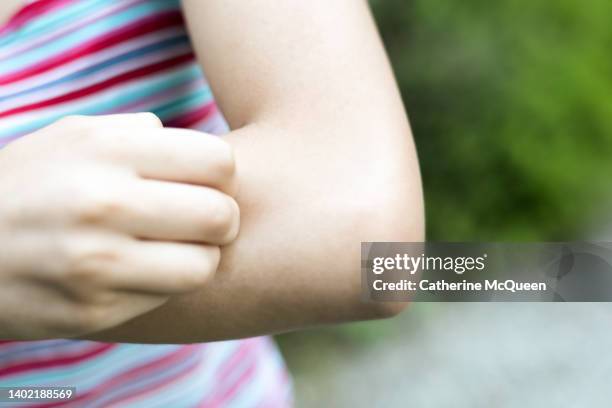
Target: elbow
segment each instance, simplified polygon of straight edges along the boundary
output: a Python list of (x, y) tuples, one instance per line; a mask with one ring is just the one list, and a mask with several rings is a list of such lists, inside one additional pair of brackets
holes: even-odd
[(372, 163), (362, 170), (360, 181), (347, 192), (348, 197), (345, 202), (351, 201), (357, 205), (352, 215), (354, 224), (359, 226), (361, 241), (378, 242), (423, 242), (425, 238), (425, 222), (423, 193), (418, 160), (415, 149), (411, 147), (390, 146), (372, 156)]
[(405, 310), (409, 304), (408, 302), (374, 302), (368, 307), (369, 317), (371, 319), (386, 319), (395, 317)]
[[(343, 240), (345, 247), (360, 248), (360, 242), (423, 242), (425, 238), (425, 222), (421, 184), (418, 174), (414, 177), (408, 177), (404, 175), (394, 183), (379, 183), (368, 195), (353, 199), (352, 203), (359, 202), (346, 220), (347, 225), (351, 225), (353, 233), (348, 235), (350, 239)], [(353, 297), (360, 304), (354, 304), (354, 310), (358, 311), (356, 319), (361, 320), (390, 318), (398, 315), (408, 306), (409, 302), (395, 302), (367, 301), (363, 300), (361, 284), (361, 270), (356, 266), (361, 264), (361, 253), (350, 260), (352, 275), (357, 271), (358, 278), (355, 282)]]
[[(422, 242), (425, 240), (424, 225), (424, 217), (420, 205), (413, 202), (410, 204), (395, 204), (379, 207), (379, 210), (373, 210), (369, 213), (377, 214), (364, 226), (364, 230), (362, 242)], [(410, 302), (390, 301), (386, 302), (380, 301), (362, 301), (364, 315), (359, 317), (366, 319), (385, 319), (394, 317), (398, 315), (407, 308)], [(420, 200), (419, 196), (416, 200)], [(377, 203), (381, 205), (384, 203)]]
[(423, 242), (425, 238), (425, 220), (423, 206), (423, 201), (420, 183), (414, 182), (409, 186), (396, 186), (392, 185), (378, 188), (363, 200), (363, 208), (359, 208), (355, 225), (359, 225), (361, 240), (363, 242)]

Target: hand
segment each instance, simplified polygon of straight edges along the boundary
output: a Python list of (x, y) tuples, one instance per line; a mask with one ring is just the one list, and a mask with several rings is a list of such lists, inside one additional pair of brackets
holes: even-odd
[(77, 336), (112, 327), (160, 306), (171, 296), (200, 289), (215, 273), (219, 260), (219, 246), (230, 242), (237, 236), (239, 221), (238, 206), (231, 196), (234, 186), (234, 163), (230, 146), (217, 137), (190, 130), (164, 129), (155, 115), (145, 113), (92, 117), (68, 117), (6, 146), (0, 153), (0, 339), (35, 339)]

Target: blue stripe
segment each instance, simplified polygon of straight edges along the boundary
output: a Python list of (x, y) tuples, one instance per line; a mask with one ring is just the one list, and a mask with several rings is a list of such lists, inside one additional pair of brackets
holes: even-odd
[(42, 340), (33, 342), (29, 341), (17, 341), (13, 344), (10, 343), (6, 344), (0, 344), (0, 363), (6, 355), (13, 355), (13, 353), (19, 353), (23, 351), (35, 350), (39, 348), (53, 347), (56, 345), (61, 344), (65, 342), (65, 340)]
[(104, 61), (96, 65), (91, 66), (58, 79), (41, 85), (12, 94), (4, 96), (0, 96), (0, 102), (6, 101), (12, 98), (29, 94), (53, 87), (62, 85), (70, 82), (96, 73), (132, 59), (144, 56), (154, 52), (158, 52), (177, 45), (183, 45), (190, 44), (187, 35), (180, 35), (180, 36), (164, 40), (117, 56)]
[(166, 386), (163, 391), (156, 394), (148, 398), (129, 402), (129, 408), (140, 408), (193, 407), (197, 407), (201, 401), (206, 397), (203, 390), (206, 383), (203, 379), (204, 374), (209, 371), (208, 367), (204, 364), (200, 363), (198, 368), (191, 372), (188, 380), (176, 381)]
[[(226, 341), (226, 342), (206, 344), (203, 355), (201, 359), (203, 367), (192, 374), (193, 379), (188, 389), (186, 384), (176, 384), (167, 390), (162, 394), (156, 395), (154, 404), (150, 401), (130, 402), (129, 408), (176, 407), (188, 407), (197, 406), (196, 403), (191, 404), (187, 403), (191, 396), (197, 402), (203, 401), (204, 397), (213, 393), (217, 382), (214, 378), (219, 369), (221, 364), (228, 360), (237, 350), (242, 341)], [(180, 398), (179, 397), (187, 397), (186, 399)]]
[(104, 378), (108, 378), (137, 366), (156, 360), (176, 350), (179, 346), (150, 346), (127, 344), (119, 344), (115, 348), (95, 357), (76, 364), (21, 373), (2, 380), (3, 386), (17, 385), (22, 386), (31, 386), (43, 384), (71, 385), (78, 384), (79, 388), (84, 391), (97, 386)]
[[(21, 354), (35, 352), (44, 349), (51, 350), (54, 352), (69, 347), (74, 347), (76, 343), (66, 340), (43, 340), (45, 341), (27, 342), (21, 342), (17, 345), (0, 345), (0, 368), (3, 364), (3, 360), (6, 361), (6, 356), (10, 357), (10, 361), (14, 361), (15, 357)], [(84, 346), (84, 344), (80, 344), (78, 345)]]
[(196, 93), (188, 94), (169, 103), (156, 107), (151, 107), (151, 112), (155, 113), (163, 122), (171, 119), (198, 106), (201, 106), (211, 99), (209, 92), (198, 92)]
[[(144, 110), (153, 111), (164, 120), (174, 118), (213, 100), (212, 92), (205, 83), (199, 66), (192, 62), (107, 89), (102, 93), (55, 106), (0, 120), (0, 138), (26, 134), (38, 129), (68, 114), (98, 115), (118, 111), (127, 112), (130, 106), (136, 104)], [(217, 374), (245, 341), (233, 341), (209, 344), (189, 350), (180, 360), (163, 370), (157, 369), (122, 383), (117, 388), (97, 397), (89, 406), (106, 406), (112, 398), (129, 397), (139, 391), (151, 391), (151, 395), (142, 396), (129, 403), (130, 408), (149, 408), (153, 406), (192, 407), (207, 395), (213, 394), (218, 385)], [(94, 357), (73, 364), (18, 373), (0, 380), (1, 385), (77, 385), (77, 393), (85, 393), (129, 370), (160, 359), (182, 347), (171, 345), (163, 346), (118, 344), (114, 348)], [(127, 10), (117, 11), (55, 41), (27, 51), (0, 63), (0, 68), (9, 72), (60, 53), (75, 45), (116, 28), (140, 16), (153, 14), (161, 9), (179, 9), (179, 0), (147, 0), (146, 6), (133, 5)], [(16, 106), (14, 98), (21, 97), (33, 103), (37, 92), (56, 92), (64, 94), (75, 89), (75, 81), (84, 79), (96, 81), (96, 76), (108, 69), (122, 66), (157, 51), (162, 59), (167, 49), (188, 45), (188, 37), (173, 32), (153, 44), (139, 47), (95, 64), (85, 57), (83, 61), (88, 66), (47, 83), (34, 86), (26, 80), (22, 88), (0, 97), (0, 101)], [(122, 3), (118, 0), (79, 0), (54, 12), (38, 17), (16, 31), (0, 37), (0, 48), (9, 47), (16, 43), (24, 44), (38, 36), (51, 34), (60, 27), (74, 28), (75, 22), (87, 15)], [(270, 348), (256, 349), (229, 374), (234, 379), (246, 369), (247, 359), (256, 365), (256, 377), (247, 384), (243, 383), (235, 399), (228, 405), (243, 407), (251, 406), (277, 384), (281, 373), (275, 369), (278, 357)], [(45, 353), (43, 357), (52, 358), (68, 350), (78, 353), (86, 343), (78, 341), (43, 341), (17, 348), (6, 346), (6, 353), (19, 360), (29, 353)], [(188, 370), (189, 374), (155, 390), (155, 385)], [(207, 123), (213, 124), (223, 119), (219, 116)], [(160, 98), (168, 91), (174, 96)], [(148, 100), (153, 97), (159, 98), (153, 104)], [(3, 350), (0, 344), (0, 357)]]
[(275, 382), (279, 382), (279, 375), (274, 376), (264, 375), (267, 373), (261, 371), (261, 367), (257, 367), (257, 373), (252, 376), (250, 381), (241, 383), (243, 384), (232, 399), (226, 402), (226, 407), (239, 408), (249, 408), (261, 406), (266, 393), (273, 389), (282, 390)]
[(71, 23), (79, 15), (95, 7), (99, 7), (107, 0), (82, 0), (74, 2), (68, 6), (57, 9), (52, 13), (47, 13), (37, 17), (29, 22), (25, 25), (9, 33), (3, 35), (0, 39), (0, 46), (10, 45), (13, 41), (22, 41), (37, 37), (44, 33), (53, 25), (65, 26)]
[(199, 353), (192, 353), (187, 355), (185, 360), (162, 371), (158, 370), (150, 374), (145, 377), (141, 376), (138, 381), (130, 381), (129, 384), (125, 384), (105, 393), (101, 397), (96, 399), (94, 403), (89, 403), (91, 408), (99, 406), (104, 407), (106, 403), (114, 398), (124, 396), (128, 396), (140, 390), (145, 389), (150, 385), (161, 382), (167, 378), (172, 377), (184, 371), (186, 371), (197, 363), (199, 359)]
[(104, 18), (94, 22), (72, 33), (55, 40), (45, 45), (7, 59), (3, 60), (0, 66), (0, 74), (18, 71), (27, 67), (34, 65), (43, 61), (51, 55), (59, 55), (69, 50), (93, 39), (98, 38), (145, 17), (148, 17), (157, 12), (164, 11), (171, 8), (166, 5), (165, 7), (157, 6), (148, 2), (128, 9), (114, 15), (109, 15)]
[[(258, 354), (258, 360), (256, 363), (256, 371), (248, 382), (243, 383), (239, 391), (227, 404), (228, 407), (239, 408), (261, 407), (265, 401), (264, 399), (271, 391), (282, 392), (287, 392), (287, 387), (281, 387), (282, 375), (284, 371), (284, 367), (278, 364), (275, 360), (275, 349), (267, 347), (266, 351)], [(261, 354), (264, 354), (267, 358), (264, 360)], [(285, 398), (289, 395), (282, 395)]]
[[(30, 133), (47, 125), (69, 114), (98, 115), (110, 112), (122, 106), (129, 105), (140, 100), (153, 96), (158, 93), (177, 87), (201, 77), (201, 71), (195, 63), (191, 63), (185, 68), (180, 69), (167, 74), (157, 76), (145, 82), (139, 83), (137, 88), (124, 89), (107, 101), (97, 100), (91, 101), (86, 105), (82, 105), (75, 109), (69, 112), (54, 112), (44, 117), (37, 117), (37, 119), (13, 127), (8, 129), (0, 129), (0, 138)], [(200, 92), (204, 93), (204, 99), (211, 99), (212, 95), (207, 87), (203, 87)]]

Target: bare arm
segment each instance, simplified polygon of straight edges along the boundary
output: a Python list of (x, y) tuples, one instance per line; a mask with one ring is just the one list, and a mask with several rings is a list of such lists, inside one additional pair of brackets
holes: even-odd
[(213, 281), (204, 289), (192, 294), (176, 296), (163, 306), (118, 327), (88, 338), (117, 341), (150, 342), (196, 342), (260, 335), (328, 323), (389, 316), (401, 310), (402, 304), (364, 303), (360, 301), (360, 241), (418, 241), (423, 239), (422, 194), (417, 160), (408, 124), (394, 78), (365, 1), (347, 0), (278, 1), (184, 0), (183, 4), (194, 46), (220, 105), (233, 130), (226, 138), (234, 148), (239, 189), (237, 200), (241, 209), (241, 231), (237, 240), (222, 249), (221, 264)]

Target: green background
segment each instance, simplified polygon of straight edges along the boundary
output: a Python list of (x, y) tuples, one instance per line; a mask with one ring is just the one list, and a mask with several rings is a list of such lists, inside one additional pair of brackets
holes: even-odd
[(373, 2), (373, 7), (398, 80), (411, 121), (420, 157), (426, 198), (428, 238), (434, 240), (574, 240), (603, 208), (598, 204), (606, 198), (612, 146), (612, 32), (610, 28), (612, 1), (513, 1), (381, 0)]
[[(612, 145), (612, 31), (610, 27), (612, 2), (603, 0), (572, 1), (396, 0), (373, 0), (371, 4), (400, 86), (418, 149), (424, 183), (428, 240), (545, 241), (581, 239), (609, 226), (607, 214)], [(441, 305), (416, 305), (401, 319), (347, 325), (279, 336), (278, 339), (299, 387), (300, 377), (331, 371), (366, 349), (398, 334), (407, 324), (418, 330), (419, 322), (435, 319), (441, 309), (453, 306)]]

